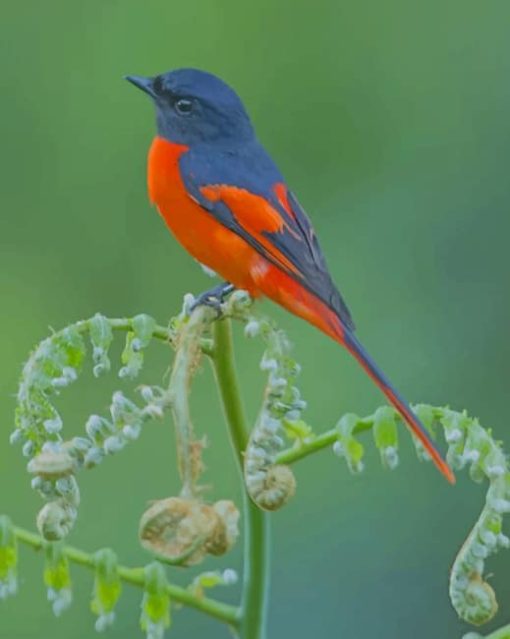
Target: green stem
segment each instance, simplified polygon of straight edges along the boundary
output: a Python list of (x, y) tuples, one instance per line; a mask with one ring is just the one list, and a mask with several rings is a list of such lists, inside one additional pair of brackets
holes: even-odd
[[(125, 331), (132, 330), (132, 319), (128, 318), (106, 318), (112, 330)], [(160, 325), (155, 325), (153, 332), (153, 337), (172, 344), (175, 337), (174, 333), (171, 330)], [(79, 320), (72, 325), (81, 333), (86, 333), (89, 329), (89, 320)], [(66, 330), (65, 328), (56, 332), (55, 335), (59, 334)]]
[[(312, 454), (324, 448), (332, 446), (338, 440), (338, 431), (336, 427), (314, 437), (308, 441), (298, 443), (291, 447), (280, 452), (277, 456), (275, 462), (277, 464), (291, 464)], [(374, 414), (359, 419), (358, 423), (354, 427), (353, 434), (357, 434), (371, 429), (374, 424)], [(438, 420), (443, 416), (443, 409), (440, 407), (430, 407), (434, 418)]]
[[(156, 325), (153, 330), (153, 337), (170, 345), (175, 346), (175, 340), (176, 336), (174, 331), (161, 325)], [(108, 320), (113, 330), (126, 331), (132, 330), (132, 319), (123, 319), (113, 318)], [(199, 343), (201, 350), (204, 355), (211, 355), (212, 350), (210, 339), (200, 338)], [(85, 332), (88, 328), (86, 319), (84, 321), (77, 323), (80, 332)], [(80, 326), (82, 322), (85, 326)]]
[(485, 636), (484, 639), (510, 639), (510, 624), (509, 624)]
[[(269, 530), (269, 520), (267, 514), (256, 507), (244, 492), (246, 528), (245, 535), (243, 588), (241, 624), (241, 639), (266, 639), (266, 618), (269, 583), (268, 572)], [(214, 353), (212, 360), (232, 443), (242, 478), (243, 476), (243, 455), (248, 442), (248, 431), (240, 394), (234, 359), (231, 323), (228, 318), (214, 323), (215, 343)]]
[[(171, 599), (179, 603), (196, 609), (234, 627), (239, 627), (239, 611), (236, 607), (205, 597), (198, 597), (185, 588), (172, 584), (167, 584), (167, 591)], [(61, 550), (70, 562), (95, 570), (96, 566), (94, 555), (77, 548), (65, 545)], [(145, 572), (143, 567), (134, 568), (118, 565), (118, 572), (120, 579), (125, 582), (141, 588), (145, 588)], [(46, 542), (38, 535), (19, 527), (14, 527), (14, 533), (18, 541), (38, 550), (43, 548)]]
[[(331, 446), (338, 440), (338, 430), (334, 428), (316, 436), (308, 442), (301, 443), (280, 452), (277, 456), (275, 462), (277, 464), (291, 464), (320, 450)], [(370, 417), (357, 423), (352, 433), (359, 433), (370, 429), (373, 425), (373, 421)]]
[[(173, 346), (175, 345), (175, 331), (161, 325), (156, 325), (153, 330), (152, 335), (154, 338)], [(126, 332), (132, 330), (132, 318), (106, 318), (112, 330)], [(79, 333), (83, 334), (89, 332), (89, 320), (79, 320), (70, 326), (74, 326)], [(202, 352), (206, 355), (211, 355), (212, 349), (209, 339), (200, 339), (200, 345)], [(63, 329), (56, 332), (53, 336), (63, 333), (68, 326)]]

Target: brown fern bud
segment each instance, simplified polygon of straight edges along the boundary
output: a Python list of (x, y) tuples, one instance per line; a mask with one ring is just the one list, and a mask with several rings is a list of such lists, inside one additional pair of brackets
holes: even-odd
[(48, 541), (57, 541), (66, 537), (73, 527), (77, 516), (77, 510), (64, 499), (59, 499), (46, 503), (38, 513), (36, 523), (41, 536)]
[(240, 514), (234, 503), (229, 500), (219, 500), (212, 507), (218, 518), (218, 522), (213, 535), (209, 540), (207, 546), (208, 553), (215, 555), (220, 555), (224, 554), (230, 550), (236, 542), (239, 532), (238, 525)]
[(295, 494), (296, 482), (293, 472), (288, 466), (282, 465), (274, 465), (260, 471), (257, 476), (247, 477), (247, 485), (250, 496), (253, 500), (261, 509), (271, 511), (277, 510), (286, 504)]
[(44, 479), (53, 479), (70, 475), (74, 469), (74, 461), (70, 455), (64, 451), (59, 452), (43, 451), (28, 462), (27, 468), (28, 472), (32, 474), (37, 475)]
[(217, 555), (226, 552), (233, 544), (237, 535), (237, 521), (239, 514), (231, 502), (219, 502), (214, 507), (193, 499), (186, 499), (178, 497), (172, 497), (154, 502), (142, 516), (140, 524), (139, 534), (142, 545), (150, 551), (169, 562), (187, 566), (200, 563), (208, 553)]

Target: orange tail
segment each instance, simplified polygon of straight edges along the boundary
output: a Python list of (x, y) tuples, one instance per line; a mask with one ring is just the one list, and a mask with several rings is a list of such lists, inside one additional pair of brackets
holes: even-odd
[(431, 457), (437, 467), (450, 483), (455, 483), (455, 478), (453, 472), (442, 458), (432, 442), (424, 426), (410, 408), (408, 404), (392, 385), (365, 350), (353, 333), (346, 331), (340, 336), (335, 336), (337, 340), (341, 342), (357, 360), (399, 413), (422, 444)]
[(411, 430), (420, 441), (431, 457), (437, 467), (450, 483), (455, 483), (455, 478), (452, 471), (437, 451), (422, 423), (412, 411), (406, 401), (396, 390), (365, 350), (352, 331), (348, 329), (339, 313), (334, 311), (307, 289), (294, 280), (283, 271), (271, 265), (257, 281), (255, 292), (262, 293), (294, 314), (313, 324), (327, 335), (348, 349), (400, 414)]

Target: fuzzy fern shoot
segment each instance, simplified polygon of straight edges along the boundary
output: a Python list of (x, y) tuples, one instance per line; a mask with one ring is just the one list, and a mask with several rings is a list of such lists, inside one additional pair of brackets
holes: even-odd
[[(296, 493), (296, 482), (291, 466), (305, 457), (325, 449), (332, 451), (352, 474), (365, 471), (364, 449), (369, 443), (365, 431), (370, 431), (384, 467), (395, 471), (399, 461), (399, 416), (393, 408), (383, 406), (367, 417), (346, 413), (331, 430), (317, 434), (302, 416), (307, 405), (298, 388), (300, 366), (292, 357), (286, 335), (270, 320), (253, 313), (249, 297), (237, 290), (221, 305), (221, 312), (200, 305), (190, 312), (192, 298), (187, 295), (182, 312), (165, 327), (147, 315), (112, 319), (99, 314), (71, 325), (47, 337), (33, 351), (23, 369), (17, 397), (16, 424), (11, 439), (26, 459), (31, 485), (43, 501), (35, 519), (38, 535), (15, 525), (6, 515), (0, 516), (0, 599), (18, 594), (18, 557), (21, 545), (44, 550), (43, 577), (52, 611), (59, 617), (73, 602), (72, 572), (82, 567), (92, 572), (91, 607), (99, 633), (115, 623), (116, 606), (126, 586), (141, 589), (140, 628), (148, 639), (160, 639), (169, 631), (176, 606), (188, 606), (223, 622), (241, 639), (263, 639), (266, 635), (268, 524), (269, 512), (283, 507)], [(176, 434), (176, 453), (181, 482), (180, 493), (154, 501), (140, 518), (139, 539), (151, 558), (145, 567), (124, 566), (113, 549), (104, 548), (90, 553), (67, 544), (66, 538), (79, 520), (80, 489), (85, 473), (137, 441), (149, 420), (169, 419), (171, 414)], [(460, 618), (478, 626), (493, 618), (498, 608), (495, 593), (484, 577), (487, 558), (510, 544), (503, 530), (503, 517), (510, 512), (510, 473), (505, 453), (489, 432), (465, 412), (422, 404), (412, 407), (433, 437), (442, 434), (448, 447), (447, 462), (457, 470), (466, 469), (472, 481), (488, 483), (486, 501), (478, 518), (452, 565), (449, 591), (451, 602)], [(237, 505), (227, 496), (209, 504), (201, 486), (203, 441), (196, 437), (191, 417), (190, 390), (200, 358), (211, 360), (236, 458), (240, 464), (246, 493), (245, 504)], [(89, 362), (97, 379), (116, 370), (119, 378), (136, 381), (137, 387), (130, 397), (120, 390), (113, 393), (108, 412), (90, 414), (79, 436), (68, 437), (57, 406), (59, 395), (78, 381), (81, 371)], [(267, 379), (260, 409), (252, 428), (247, 429), (234, 365), (230, 327), (232, 320), (243, 323), (246, 338), (260, 340), (263, 351), (260, 367)], [(184, 588), (168, 580), (167, 564), (185, 566), (202, 564), (210, 556), (225, 555), (238, 541), (241, 512), (245, 541), (241, 604), (235, 607), (209, 595), (238, 581), (233, 569), (205, 570)], [(174, 355), (168, 383), (157, 386), (141, 383), (147, 346), (154, 341)], [(119, 364), (110, 360), (110, 348), (117, 334), (126, 340)], [(428, 458), (419, 441), (414, 441), (419, 459)], [(504, 637), (502, 629), (489, 636)]]

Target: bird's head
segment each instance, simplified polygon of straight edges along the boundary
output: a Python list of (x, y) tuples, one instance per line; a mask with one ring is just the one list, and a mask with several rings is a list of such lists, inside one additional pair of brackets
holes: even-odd
[(242, 102), (233, 89), (220, 79), (212, 74), (194, 69), (178, 69), (154, 77), (126, 76), (126, 79), (149, 95), (155, 104), (158, 131), (159, 135), (173, 142), (190, 146), (203, 142), (215, 143), (220, 142), (230, 143), (234, 141), (245, 142), (253, 137), (253, 128)]

